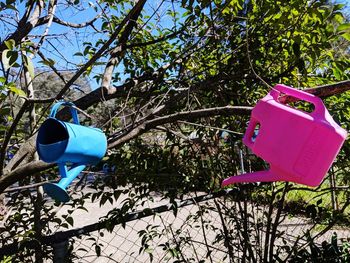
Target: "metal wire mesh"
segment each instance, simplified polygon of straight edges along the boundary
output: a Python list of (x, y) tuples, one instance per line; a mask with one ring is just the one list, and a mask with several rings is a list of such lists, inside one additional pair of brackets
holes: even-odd
[[(192, 217), (200, 211), (197, 205), (192, 205), (186, 207), (180, 208), (176, 217), (171, 210), (157, 215), (126, 223), (125, 228), (119, 224), (111, 233), (106, 230), (92, 233), (90, 237), (88, 236), (76, 240), (74, 244), (74, 251), (81, 262), (147, 262), (151, 259), (149, 253), (152, 253), (154, 262), (173, 262), (175, 255), (171, 255), (169, 250), (165, 250), (166, 245), (176, 247), (178, 242), (182, 256), (178, 255), (178, 257), (183, 257), (187, 260), (192, 260), (198, 262), (207, 258), (208, 250), (206, 243), (210, 246), (211, 257), (214, 262), (221, 262), (227, 256), (225, 247), (221, 244), (215, 245), (216, 233), (213, 228), (220, 228), (221, 223), (218, 215), (216, 211), (205, 212), (202, 218), (204, 225), (202, 230), (202, 223)], [(147, 229), (148, 226), (153, 226), (152, 230), (157, 232), (149, 244), (149, 250), (139, 252), (142, 246), (141, 243), (140, 231)], [(92, 247), (96, 240), (91, 240), (91, 236), (95, 238), (102, 249), (100, 257), (97, 257), (95, 251)], [(85, 252), (81, 248), (87, 249)]]
[[(179, 200), (175, 200), (177, 208), (176, 210), (169, 199), (164, 199), (162, 195), (154, 194), (153, 198), (147, 199), (138, 206), (136, 211), (126, 215), (125, 222), (113, 221), (114, 226), (112, 230), (96, 223), (103, 220), (102, 216), (112, 209), (118, 207), (127, 196), (121, 196), (117, 203), (108, 205), (107, 203), (100, 207), (98, 200), (85, 204), (89, 211), (73, 214), (75, 224), (72, 230), (62, 230), (50, 236), (44, 237), (48, 242), (43, 241), (43, 246), (47, 246), (46, 250), (50, 251), (49, 247), (54, 246), (53, 242), (63, 242), (58, 237), (69, 232), (69, 236), (65, 240), (69, 241), (71, 245), (70, 256), (74, 262), (201, 262), (230, 262), (229, 258), (235, 262), (239, 262), (243, 257), (247, 257), (247, 250), (250, 246), (253, 252), (249, 257), (255, 257), (256, 262), (268, 262), (264, 256), (266, 245), (272, 243), (274, 253), (281, 257), (288, 256), (288, 252), (285, 247), (307, 247), (311, 237), (314, 242), (321, 246), (322, 241), (330, 240), (335, 232), (340, 240), (347, 240), (350, 235), (349, 229), (332, 226), (321, 235), (317, 235), (330, 224), (317, 222), (314, 218), (302, 213), (292, 213), (288, 207), (290, 201), (280, 203), (280, 196), (276, 196), (275, 201), (267, 202), (254, 196), (257, 188), (253, 188), (250, 192), (242, 186), (228, 191), (223, 191), (214, 195), (201, 192), (191, 192)], [(287, 200), (289, 193), (295, 200), (296, 191), (305, 191), (290, 189), (286, 192)], [(63, 207), (57, 216), (62, 216), (67, 212)], [(330, 198), (326, 197), (325, 205), (331, 206)], [(267, 188), (263, 192), (264, 196), (271, 191)], [(149, 209), (149, 214), (143, 214), (144, 209)], [(258, 186), (262, 190), (265, 186)], [(88, 225), (90, 230), (85, 230)]]

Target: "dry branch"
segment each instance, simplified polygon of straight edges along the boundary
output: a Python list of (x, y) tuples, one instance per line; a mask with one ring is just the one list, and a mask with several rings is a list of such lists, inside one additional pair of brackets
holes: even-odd
[[(341, 94), (349, 90), (350, 90), (350, 80), (346, 80), (346, 81), (339, 82), (337, 83), (324, 85), (313, 88), (311, 88), (303, 89), (303, 91), (310, 93), (321, 98), (325, 98), (334, 95)], [(281, 102), (286, 103), (294, 102), (298, 100), (297, 98), (289, 96), (287, 96), (280, 99)]]

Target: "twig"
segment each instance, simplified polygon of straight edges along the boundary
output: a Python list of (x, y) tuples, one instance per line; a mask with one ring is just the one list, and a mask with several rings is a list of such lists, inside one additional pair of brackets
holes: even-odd
[(222, 212), (220, 207), (215, 198), (214, 200), (213, 200), (215, 204), (220, 217), (221, 222), (224, 234), (225, 240), (224, 245), (225, 243), (226, 248), (228, 249), (228, 253), (230, 258), (230, 262), (233, 262), (234, 257), (232, 248), (230, 240), (229, 235), (228, 229), (227, 229), (225, 220), (224, 220)]
[[(135, 137), (146, 131), (156, 127), (163, 124), (170, 123), (175, 121), (182, 120), (197, 118), (219, 115), (226, 116), (238, 114), (241, 115), (245, 114), (249, 115), (252, 108), (247, 106), (226, 106), (224, 107), (220, 107), (205, 109), (190, 111), (181, 112), (172, 114), (149, 120), (139, 124), (135, 127), (127, 127), (132, 130), (129, 134), (120, 138), (116, 137), (114, 140), (112, 135), (109, 141), (109, 148), (113, 148), (120, 144), (130, 140)], [(126, 132), (129, 129), (125, 129)]]
[[(222, 249), (218, 247), (213, 247), (215, 246), (208, 245), (209, 248), (210, 247), (212, 249), (214, 249), (221, 252), (226, 253), (227, 253), (227, 251)], [(206, 244), (197, 240), (194, 240), (190, 238), (189, 240), (188, 238), (188, 241), (192, 241), (191, 242), (203, 245), (206, 245), (207, 246)], [(200, 262), (200, 260), (198, 258), (197, 256), (198, 262)]]
[(253, 262), (257, 262), (255, 258), (254, 253), (251, 242), (250, 241), (249, 233), (248, 229), (249, 215), (247, 212), (247, 197), (246, 199), (247, 194), (245, 190), (245, 188), (243, 188), (243, 193), (244, 197), (243, 202), (243, 209), (240, 201), (237, 202), (242, 221), (243, 221), (243, 228), (238, 225), (237, 226), (243, 238), (244, 245), (243, 250), (243, 261), (241, 262), (245, 262), (246, 258), (245, 256), (246, 254), (246, 250), (248, 250), (250, 257), (251, 261)]
[(41, 186), (47, 183), (52, 183), (57, 181), (49, 180), (48, 181), (44, 181), (39, 183), (36, 183), (28, 185), (16, 187), (9, 188), (3, 191), (3, 193), (7, 193), (11, 192), (20, 191), (33, 188), (40, 186)]
[(26, 101), (25, 100), (22, 106), (16, 116), (7, 133), (3, 141), (0, 151), (0, 163), (1, 167), (0, 171), (0, 175), (2, 175), (3, 171), (3, 167), (6, 154), (6, 150), (11, 137), (23, 115), (27, 109), (27, 108), (29, 105), (30, 104)]
[(245, 135), (242, 133), (233, 131), (228, 129), (220, 128), (208, 125), (204, 125), (190, 122), (184, 121), (177, 121), (177, 122), (186, 124), (194, 126), (202, 127), (204, 128), (213, 129), (221, 131), (225, 131), (229, 133), (234, 134), (241, 136)]
[(283, 204), (285, 199), (286, 193), (288, 192), (289, 186), (288, 182), (286, 183), (285, 184), (284, 189), (282, 195), (282, 196), (279, 201), (277, 212), (276, 217), (275, 215), (275, 220), (272, 226), (271, 232), (271, 236), (269, 254), (269, 262), (273, 262), (273, 257), (274, 245), (276, 237), (277, 229), (281, 222), (279, 222), (280, 216), (283, 208)]
[(87, 117), (91, 119), (92, 119), (92, 116), (90, 115), (85, 111), (76, 106), (70, 106), (75, 109)]
[[(204, 240), (207, 250), (207, 254), (206, 257), (209, 257), (210, 262), (213, 263), (213, 260), (211, 256), (211, 252), (209, 248), (210, 248), (208, 243), (206, 233), (204, 228), (203, 211), (201, 206), (196, 202), (196, 204), (199, 210), (199, 212), (201, 223), (201, 227)], [(194, 193), (196, 194), (196, 198), (197, 196), (198, 198), (197, 193)]]
[(251, 60), (250, 54), (249, 41), (249, 26), (248, 21), (247, 19), (246, 26), (246, 42), (247, 56), (250, 67), (255, 76), (267, 87), (272, 89), (273, 87), (269, 84), (261, 77), (257, 73), (255, 70)]
[[(190, 242), (190, 243), (194, 252), (195, 256), (197, 260), (197, 262), (200, 262), (197, 252), (193, 244), (193, 243), (197, 241), (190, 239), (187, 240)], [(189, 239), (191, 236), (189, 231), (187, 228), (187, 233)]]
[(274, 184), (271, 185), (272, 189), (272, 192), (268, 208), (267, 217), (266, 230), (264, 242), (264, 250), (263, 262), (268, 262), (267, 259), (268, 259), (269, 251), (269, 245), (270, 241), (271, 231), (270, 231), (272, 223), (273, 205), (276, 194), (276, 193), (274, 190)]
[(176, 247), (180, 254), (183, 261), (183, 262), (187, 262), (187, 261), (184, 256), (181, 250), (180, 244), (177, 240), (173, 230), (170, 224), (169, 227), (174, 241), (176, 245)]

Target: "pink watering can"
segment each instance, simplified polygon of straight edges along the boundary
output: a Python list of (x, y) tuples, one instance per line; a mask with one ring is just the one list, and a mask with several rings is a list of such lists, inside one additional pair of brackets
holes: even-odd
[[(266, 171), (261, 171), (234, 176), (226, 179), (222, 182), (222, 187), (233, 183), (286, 181), (298, 183), (310, 186), (318, 186), (326, 174), (338, 153), (348, 133), (334, 121), (325, 107), (321, 99), (311, 94), (280, 84), (274, 87), (269, 94), (259, 101), (252, 111), (250, 121), (246, 132), (243, 139), (244, 144), (250, 148), (252, 152), (266, 161), (270, 164), (270, 169)], [(310, 103), (314, 104), (314, 111), (309, 113), (293, 108), (278, 101), (281, 94), (285, 94)], [(255, 131), (256, 127), (260, 127), (256, 137)]]

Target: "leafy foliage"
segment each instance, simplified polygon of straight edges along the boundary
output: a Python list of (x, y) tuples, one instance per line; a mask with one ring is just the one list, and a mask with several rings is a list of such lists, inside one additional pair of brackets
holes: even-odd
[[(213, 109), (210, 114), (177, 119), (178, 113), (218, 107), (253, 105), (277, 82), (298, 87), (311, 87), (349, 78), (349, 50), (350, 28), (344, 4), (321, 0), (308, 1), (304, 0), (280, 1), (267, 0), (197, 1), (190, 0), (153, 2), (121, 0), (115, 1), (64, 1), (56, 5), (55, 1), (9, 1), (0, 2), (1, 54), (0, 95), (0, 186), (2, 190), (14, 183), (19, 187), (55, 178), (57, 171), (53, 169), (44, 174), (35, 170), (35, 131), (46, 116), (51, 102), (56, 99), (73, 100), (79, 108), (87, 111), (94, 119), (83, 122), (101, 127), (108, 136), (110, 149), (102, 163), (91, 169), (94, 173), (102, 169), (104, 163), (117, 167), (112, 174), (99, 178), (90, 184), (87, 175), (81, 177), (74, 189), (75, 193), (65, 215), (57, 218), (55, 210), (60, 206), (43, 197), (39, 189), (19, 191), (6, 195), (8, 215), (0, 232), (2, 245), (29, 240), (38, 240), (58, 229), (74, 226), (73, 210), (84, 209), (87, 201), (99, 202), (100, 206), (117, 203), (118, 207), (111, 211), (101, 219), (123, 219), (152, 199), (149, 193), (156, 191), (169, 200), (175, 216), (178, 211), (174, 200), (194, 191), (212, 192), (219, 190), (221, 180), (229, 175), (266, 168), (266, 164), (252, 155), (240, 142), (249, 116), (228, 112), (219, 116)], [(275, 245), (273, 236), (284, 236), (277, 228), (280, 216), (274, 214), (274, 209), (287, 211), (290, 217), (303, 215), (317, 225), (347, 223), (349, 199), (348, 185), (350, 144), (347, 140), (331, 171), (341, 189), (336, 190), (338, 209), (333, 208), (328, 197), (331, 185), (327, 178), (320, 188), (313, 190), (276, 184), (267, 184), (236, 187), (240, 207), (233, 212), (221, 207), (236, 228), (229, 235), (220, 229), (212, 229), (218, 233), (217, 242), (227, 249), (230, 245), (251, 259), (255, 256), (249, 251), (254, 243), (262, 261), (284, 260), (278, 256), (288, 254), (294, 261), (335, 258), (347, 261), (347, 243), (339, 247), (334, 240), (318, 248), (310, 234), (308, 248)], [(349, 130), (349, 93), (342, 93), (324, 100), (335, 120)], [(25, 261), (34, 256), (39, 261), (52, 256), (50, 249), (41, 244), (33, 250), (26, 250), (7, 260)], [(151, 240), (164, 233), (158, 232), (157, 226), (149, 226), (139, 233), (142, 245), (140, 252), (148, 253), (153, 260)], [(182, 261), (181, 244), (189, 244), (188, 237), (180, 235), (179, 243), (170, 241), (161, 245), (172, 259)], [(211, 228), (210, 222), (203, 222), (202, 217), (210, 207), (205, 207), (187, 221), (207, 229)], [(252, 202), (268, 208), (256, 219), (243, 208)], [(268, 233), (272, 247), (263, 246), (256, 233), (264, 228)], [(310, 105), (299, 103), (290, 106), (310, 111)], [(98, 256), (103, 249), (96, 239), (94, 250)], [(91, 21), (76, 23), (91, 14)], [(19, 175), (15, 173), (24, 165), (28, 168)], [(161, 125), (151, 126), (149, 121), (161, 121)], [(115, 225), (108, 225), (107, 230), (112, 231)]]

